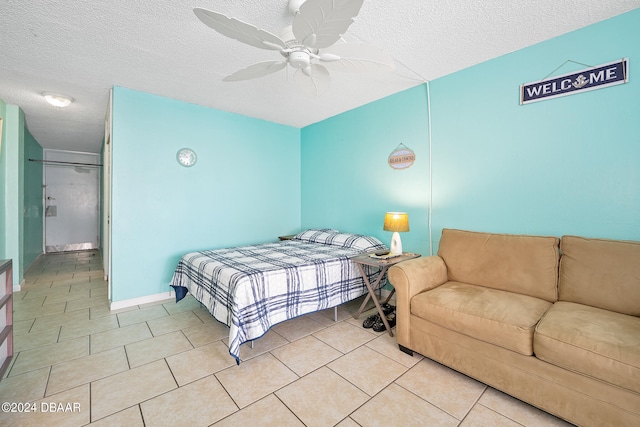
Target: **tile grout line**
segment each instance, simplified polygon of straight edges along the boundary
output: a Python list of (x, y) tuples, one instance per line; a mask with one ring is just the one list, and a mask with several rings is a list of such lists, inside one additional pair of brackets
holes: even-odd
[(458, 425), (460, 426), (469, 415), (474, 408), (478, 405), (480, 400), (487, 390), (487, 385), (483, 384), (484, 387), (482, 391), (477, 398), (466, 412), (465, 414), (459, 422)]
[[(462, 421), (455, 416), (444, 409), (429, 401), (420, 396), (412, 390), (409, 389), (401, 384), (395, 382), (393, 383), (400, 387), (411, 394), (418, 398), (422, 401), (435, 408), (443, 413), (444, 413), (459, 422), (456, 424), (459, 425)], [(405, 374), (410, 370), (414, 368), (415, 366), (414, 364), (414, 367), (410, 368)], [(475, 406), (475, 402), (472, 407)]]

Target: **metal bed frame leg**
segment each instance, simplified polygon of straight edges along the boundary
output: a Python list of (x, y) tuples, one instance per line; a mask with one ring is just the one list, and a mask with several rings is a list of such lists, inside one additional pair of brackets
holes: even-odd
[(254, 346), (254, 340), (251, 340), (250, 342), (250, 346), (253, 350)]
[(338, 306), (335, 306), (334, 309), (334, 322), (338, 322)]

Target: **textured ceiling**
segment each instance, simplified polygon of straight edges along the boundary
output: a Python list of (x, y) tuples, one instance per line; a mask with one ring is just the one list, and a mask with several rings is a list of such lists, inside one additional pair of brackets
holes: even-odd
[[(0, 15), (0, 99), (23, 108), (28, 129), (44, 148), (97, 152), (101, 149), (109, 89), (116, 85), (297, 127), (302, 127), (421, 83), (640, 7), (640, 0), (529, 0), (511, 1), (465, 0), (365, 0), (358, 16), (342, 39), (348, 42), (366, 43), (385, 49), (397, 63), (394, 71), (362, 74), (332, 73), (331, 90), (316, 98), (305, 97), (296, 90), (291, 73), (284, 70), (258, 79), (239, 82), (223, 82), (222, 78), (253, 63), (281, 58), (277, 52), (259, 49), (222, 36), (200, 22), (191, 10), (196, 7), (217, 11), (278, 35), (283, 27), (291, 23), (286, 0), (154, 0), (57, 1), (51, 0), (3, 0)], [(40, 95), (43, 91), (61, 92), (76, 99), (70, 107), (62, 109), (49, 106)]]

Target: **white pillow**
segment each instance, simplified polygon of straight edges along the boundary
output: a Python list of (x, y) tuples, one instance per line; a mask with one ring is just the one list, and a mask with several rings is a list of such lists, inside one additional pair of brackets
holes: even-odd
[(300, 233), (293, 238), (296, 240), (311, 243), (323, 244), (356, 249), (360, 251), (367, 252), (388, 249), (381, 241), (374, 237), (357, 234), (345, 233), (341, 233), (336, 230), (326, 229), (311, 229)]

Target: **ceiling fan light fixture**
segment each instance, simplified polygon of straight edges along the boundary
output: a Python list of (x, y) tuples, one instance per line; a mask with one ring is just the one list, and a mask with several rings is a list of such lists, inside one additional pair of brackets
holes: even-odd
[(71, 97), (63, 94), (48, 92), (43, 92), (42, 94), (46, 101), (53, 106), (63, 108), (68, 106), (75, 100)]
[(359, 12), (364, 0), (288, 0), (288, 7), (293, 16), (293, 23), (283, 29), (280, 37), (257, 27), (221, 13), (199, 8), (192, 9), (196, 16), (202, 23), (225, 36), (257, 48), (278, 51), (284, 60), (259, 62), (237, 71), (223, 78), (223, 81), (240, 81), (262, 77), (287, 68), (287, 64), (296, 70), (293, 74), (293, 80), (302, 93), (311, 97), (318, 96), (327, 90), (331, 79), (328, 67), (338, 71), (356, 72), (394, 69), (394, 64), (390, 56), (378, 49), (362, 43), (338, 43)]
[(308, 52), (301, 50), (303, 51), (294, 51), (289, 54), (289, 64), (294, 68), (299, 69), (303, 69), (310, 65), (310, 56)]

